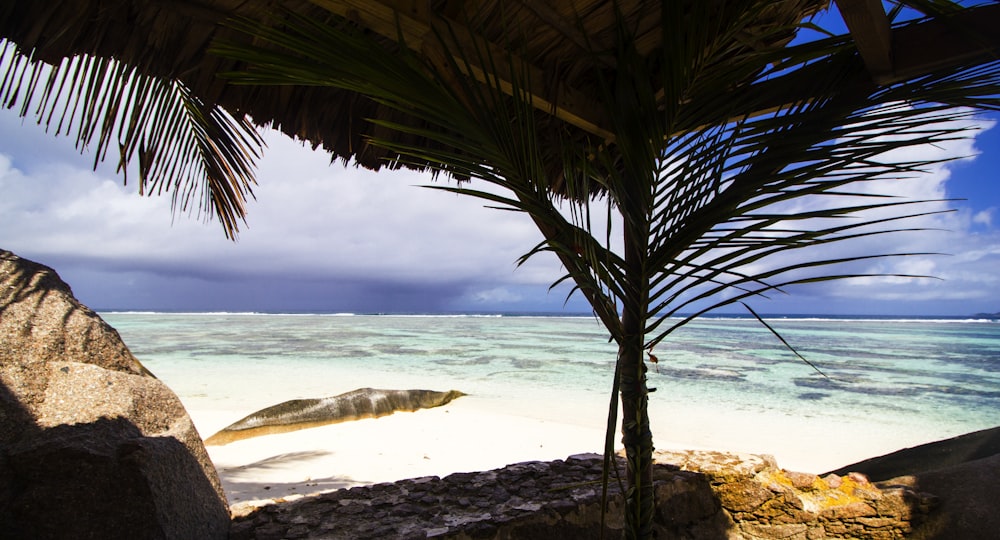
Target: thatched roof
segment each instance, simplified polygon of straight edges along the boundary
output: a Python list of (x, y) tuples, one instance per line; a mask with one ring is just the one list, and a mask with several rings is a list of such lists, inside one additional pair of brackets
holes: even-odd
[[(408, 121), (354, 93), (323, 88), (287, 87), (252, 88), (227, 85), (215, 74), (236, 69), (235, 63), (207, 54), (208, 46), (216, 39), (241, 39), (222, 23), (234, 16), (260, 19), (274, 16), (278, 7), (316, 18), (332, 19), (335, 14), (380, 33), (395, 36), (398, 16), (411, 43), (417, 43), (440, 18), (464, 18), (462, 1), (402, 2), (345, 1), (193, 0), (172, 1), (128, 0), (30, 0), (10, 2), (0, 21), (0, 34), (46, 61), (57, 62), (67, 55), (82, 53), (116, 58), (151, 75), (179, 78), (207, 102), (220, 104), (230, 110), (248, 113), (259, 123), (271, 123), (286, 133), (322, 146), (335, 155), (374, 169), (384, 164), (385, 152), (364, 144), (373, 127), (364, 120), (372, 117)], [(519, 51), (525, 61), (540, 73), (538, 99), (550, 107), (556, 104), (556, 115), (579, 131), (578, 136), (603, 135), (605, 120), (591, 116), (599, 108), (588, 106), (591, 71), (586, 48), (612, 43), (616, 18), (611, 3), (601, 0), (578, 0), (551, 7), (549, 3), (498, 1), (479, 2), (476, 19), (468, 23), (482, 29), (475, 33), (494, 45)], [(825, 5), (823, 0), (785, 0), (777, 3), (761, 24), (793, 24)], [(627, 16), (643, 24), (656, 24), (658, 2), (623, 2)], [(649, 50), (659, 46), (655, 32), (649, 32), (650, 39), (641, 45)], [(504, 31), (515, 27), (522, 31), (512, 39)], [(578, 15), (585, 26), (581, 30), (573, 22)], [(397, 13), (392, 6), (408, 4)]]
[[(206, 53), (214, 39), (245, 39), (223, 24), (234, 16), (273, 21), (281, 9), (342, 24), (353, 24), (386, 37), (387, 47), (401, 28), (410, 46), (418, 49), (425, 36), (443, 21), (470, 29), (467, 38), (500, 50), (513, 50), (533, 75), (535, 105), (552, 116), (546, 117), (552, 131), (597, 141), (608, 138), (607, 122), (594, 106), (593, 56), (586, 53), (614, 40), (616, 5), (635, 28), (639, 49), (651, 51), (663, 45), (651, 27), (657, 22), (660, 2), (589, 0), (556, 3), (503, 0), (469, 2), (462, 0), (170, 0), (8, 0), (0, 10), (0, 35), (43, 60), (56, 63), (65, 57), (82, 53), (118, 59), (148, 74), (180, 79), (207, 103), (218, 104), (235, 114), (248, 113), (258, 124), (271, 124), (282, 131), (330, 151), (335, 156), (376, 170), (394, 156), (365, 142), (376, 128), (365, 119), (378, 118), (414, 122), (351, 92), (322, 88), (232, 86), (216, 75), (236, 68), (235, 63)], [(934, 48), (916, 47), (923, 37), (891, 35), (879, 0), (838, 0), (839, 5), (857, 38), (858, 46), (873, 77), (880, 82), (911, 75), (914, 69), (934, 61), (935, 53), (951, 60), (970, 50), (982, 55), (981, 44), (957, 43), (958, 52), (941, 46), (956, 43), (954, 37), (936, 39)], [(777, 0), (759, 19), (761, 31), (794, 24), (827, 7), (827, 0)], [(996, 5), (980, 9), (975, 18), (988, 30), (1000, 16)], [(745, 47), (755, 47), (758, 36), (740, 36)], [(792, 39), (791, 33), (775, 38), (779, 44)], [(730, 4), (721, 0), (715, 4), (723, 11)], [(518, 34), (507, 34), (509, 28), (519, 28)], [(467, 10), (476, 7), (470, 21)], [(428, 141), (410, 140), (418, 146)], [(614, 71), (613, 64), (600, 67)]]

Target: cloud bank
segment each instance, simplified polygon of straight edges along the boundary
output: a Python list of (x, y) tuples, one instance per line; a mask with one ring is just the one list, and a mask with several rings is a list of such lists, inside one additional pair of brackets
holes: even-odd
[[(589, 311), (579, 295), (564, 306), (568, 289), (547, 290), (562, 273), (556, 258), (544, 253), (518, 269), (515, 260), (542, 239), (526, 215), (484, 208), (481, 201), (418, 186), (434, 183), (428, 175), (404, 171), (373, 172), (330, 163), (328, 157), (272, 132), (266, 136), (269, 147), (259, 165), (258, 184), (238, 243), (226, 240), (218, 223), (173, 213), (168, 197), (141, 197), (105, 164), (92, 172), (90, 157), (79, 155), (65, 138), (57, 139), (5, 112), (0, 117), (0, 247), (56, 268), (85, 303), (99, 309), (163, 309), (182, 310), (412, 312), (435, 311)], [(1000, 310), (1000, 235), (994, 225), (997, 200), (985, 205), (980, 200), (977, 211), (958, 203), (956, 212), (922, 218), (914, 225), (937, 230), (893, 236), (894, 250), (951, 254), (880, 261), (869, 268), (883, 272), (932, 274), (941, 280), (868, 279), (798, 288), (792, 296), (753, 304), (763, 312), (816, 313), (958, 314)], [(892, 186), (894, 194), (921, 199), (947, 199), (953, 164), (939, 166), (921, 178)], [(972, 138), (928, 150), (951, 156), (968, 156), (983, 151)]]
[(249, 203), (247, 221), (236, 243), (226, 240), (218, 223), (171, 211), (169, 197), (141, 197), (104, 166), (94, 173), (87, 158), (77, 155), (66, 140), (57, 140), (6, 115), (0, 118), (0, 194), (0, 247), (55, 267), (90, 303), (98, 306), (161, 309), (206, 308), (239, 309), (301, 309), (399, 311), (491, 309), (561, 309), (565, 295), (545, 291), (559, 275), (559, 263), (543, 254), (518, 269), (515, 261), (541, 239), (526, 215), (486, 208), (477, 200), (419, 186), (434, 184), (428, 175), (405, 171), (374, 172), (330, 163), (329, 158), (275, 133), (269, 134), (266, 156), (259, 164), (256, 200)]

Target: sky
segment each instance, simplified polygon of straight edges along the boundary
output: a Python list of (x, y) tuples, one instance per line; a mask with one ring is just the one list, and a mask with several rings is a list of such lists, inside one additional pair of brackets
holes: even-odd
[[(567, 300), (568, 287), (549, 288), (563, 274), (555, 257), (545, 253), (518, 267), (515, 261), (542, 239), (526, 215), (483, 207), (482, 201), (421, 187), (447, 182), (409, 171), (371, 171), (331, 162), (328, 156), (274, 132), (264, 134), (268, 147), (258, 165), (258, 185), (237, 243), (226, 239), (218, 222), (172, 211), (168, 197), (138, 196), (134, 183), (125, 185), (109, 163), (92, 170), (92, 156), (80, 154), (65, 136), (57, 137), (11, 111), (0, 111), (0, 248), (55, 268), (83, 303), (98, 310), (229, 311), (394, 313), (469, 312), (589, 312), (587, 304), (578, 294)], [(939, 230), (893, 236), (894, 249), (940, 254), (881, 261), (866, 270), (931, 275), (940, 279), (873, 278), (796, 287), (783, 294), (750, 302), (757, 312), (771, 314), (963, 316), (1000, 310), (1000, 132), (996, 116), (970, 120), (976, 136), (952, 144), (916, 150), (961, 158), (906, 184), (898, 194), (919, 199), (962, 199), (948, 203), (951, 213), (930, 216), (915, 224)]]

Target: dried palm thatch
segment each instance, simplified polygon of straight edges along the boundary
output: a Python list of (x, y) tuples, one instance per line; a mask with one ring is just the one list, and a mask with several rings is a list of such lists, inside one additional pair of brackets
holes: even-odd
[[(613, 144), (609, 118), (601, 118), (595, 77), (614, 74), (614, 62), (593, 52), (613, 48), (620, 19), (633, 31), (638, 51), (646, 56), (668, 46), (657, 27), (661, 2), (588, 0), (554, 3), (501, 0), (285, 0), (172, 0), (11, 0), (0, 7), (0, 35), (37, 60), (55, 64), (75, 55), (113, 58), (143, 74), (181, 82), (200, 103), (222, 108), (238, 119), (248, 115), (257, 125), (269, 125), (331, 153), (335, 157), (374, 170), (404, 166), (401, 156), (385, 148), (368, 144), (371, 137), (433, 150), (440, 142), (376, 126), (370, 119), (423, 127), (422, 122), (351, 91), (312, 86), (242, 86), (229, 84), (217, 75), (242, 68), (236, 61), (209, 54), (211, 45), (218, 42), (242, 43), (250, 38), (228, 25), (235, 17), (280, 26), (290, 14), (356, 28), (384, 37), (385, 47), (399, 47), (400, 40), (438, 67), (448, 63), (433, 35), (446, 29), (469, 48), (513, 56), (513, 66), (530, 74), (532, 103), (547, 114), (537, 116), (539, 137), (550, 139), (553, 147), (570, 140), (585, 145)], [(978, 8), (961, 23), (966, 33), (950, 33), (947, 23), (890, 34), (881, 2), (866, 0), (839, 0), (838, 5), (850, 25), (872, 77), (857, 83), (889, 82), (918, 74), (943, 63), (988, 58), (999, 48), (989, 28), (1000, 19), (1000, 5)], [(780, 46), (792, 40), (797, 24), (829, 5), (828, 0), (780, 0), (759, 12), (757, 23), (733, 38), (732, 57), (757, 48)], [(811, 97), (792, 87), (775, 102), (773, 88), (766, 91), (772, 103), (745, 99), (751, 109), (769, 109)], [(549, 165), (550, 183), (559, 193), (563, 165), (554, 159)], [(720, 1), (712, 4), (721, 13), (740, 3)], [(981, 41), (966, 34), (969, 27), (982, 28)], [(409, 160), (404, 165), (423, 170), (430, 165)], [(481, 78), (485, 76), (473, 66), (474, 73), (454, 74)], [(15, 100), (9, 88), (4, 100), (9, 107)], [(737, 86), (730, 90), (736, 95), (746, 90)]]
[[(279, 24), (287, 12), (330, 21), (334, 24), (355, 25), (385, 36), (386, 47), (395, 47), (398, 30), (409, 46), (433, 58), (434, 44), (425, 38), (446, 22), (463, 29), (470, 44), (517, 52), (525, 68), (535, 71), (533, 94), (538, 107), (550, 113), (541, 132), (553, 137), (591, 138), (598, 142), (610, 137), (607, 119), (595, 116), (593, 51), (612, 47), (615, 39), (615, 5), (601, 0), (580, 0), (556, 4), (501, 1), (469, 2), (442, 0), (427, 2), (316, 1), (216, 0), (151, 1), (141, 0), (8, 1), (0, 11), (0, 34), (40, 60), (58, 64), (64, 57), (81, 54), (116, 59), (147, 75), (180, 80), (205, 103), (220, 105), (235, 115), (249, 114), (257, 124), (271, 124), (285, 133), (324, 148), (336, 157), (373, 169), (400, 164), (389, 151), (366, 144), (370, 136), (401, 136), (379, 132), (368, 118), (407, 123), (419, 122), (349, 91), (315, 87), (252, 87), (228, 85), (216, 75), (240, 68), (236, 62), (206, 53), (216, 40), (239, 41), (247, 38), (225, 25), (234, 16)], [(774, 35), (772, 27), (788, 28), (826, 5), (822, 0), (783, 0), (761, 15), (758, 35), (743, 36), (745, 48), (792, 39), (790, 30)], [(658, 20), (659, 2), (620, 2), (627, 23), (638, 29), (641, 51), (649, 52), (663, 45), (654, 29)], [(426, 139), (415, 138), (399, 142), (420, 146), (436, 144)], [(553, 163), (553, 175), (562, 171)]]

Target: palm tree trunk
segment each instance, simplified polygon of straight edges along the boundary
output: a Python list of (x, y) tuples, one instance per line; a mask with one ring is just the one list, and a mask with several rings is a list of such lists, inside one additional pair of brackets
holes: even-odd
[(622, 319), (624, 335), (619, 347), (619, 359), (621, 370), (620, 391), (622, 407), (623, 441), (628, 465), (627, 472), (628, 486), (626, 496), (626, 539), (652, 539), (652, 521), (654, 510), (653, 489), (651, 471), (653, 446), (648, 414), (648, 390), (646, 384), (646, 369), (643, 356), (648, 289), (644, 268), (646, 237), (631, 227), (625, 227), (626, 296), (623, 300), (623, 310)]

